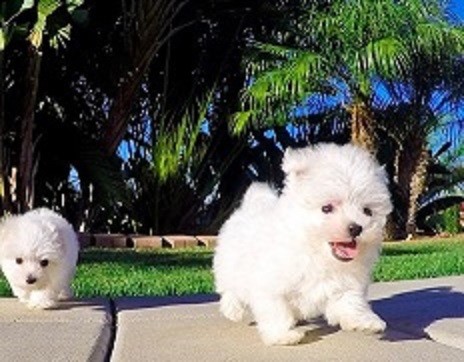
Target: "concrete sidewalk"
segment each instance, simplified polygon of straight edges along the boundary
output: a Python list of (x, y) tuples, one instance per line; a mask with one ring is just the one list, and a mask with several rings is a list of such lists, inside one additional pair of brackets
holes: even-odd
[(306, 337), (302, 345), (287, 347), (265, 347), (260, 340), (254, 326), (244, 323), (231, 323), (218, 314), (217, 297), (209, 295), (179, 298), (120, 298), (113, 301), (98, 299), (67, 303), (58, 310), (36, 312), (27, 310), (14, 299), (0, 299), (0, 361), (109, 361), (121, 362), (138, 361), (373, 361), (464, 361), (464, 276), (455, 277), (388, 283), (376, 283), (371, 286), (369, 295), (374, 309), (388, 322), (389, 328), (384, 336), (372, 336), (330, 328), (322, 320), (298, 327), (306, 330)]
[(15, 299), (11, 298), (0, 299), (0, 362), (20, 362), (83, 361), (104, 361), (109, 352), (112, 338), (112, 317), (110, 301), (103, 299), (91, 299), (84, 301), (67, 302), (61, 304), (60, 309), (45, 311), (39, 311), (29, 310)]

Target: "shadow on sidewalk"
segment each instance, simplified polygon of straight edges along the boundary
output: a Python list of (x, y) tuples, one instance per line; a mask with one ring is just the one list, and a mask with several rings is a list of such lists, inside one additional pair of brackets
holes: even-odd
[[(426, 329), (439, 320), (464, 318), (464, 293), (456, 291), (449, 285), (422, 289), (396, 294), (390, 297), (376, 300), (372, 302), (372, 309), (386, 321), (389, 327), (381, 339), (385, 341), (396, 342), (429, 338)], [(117, 298), (115, 304), (116, 312), (145, 309), (156, 309), (164, 307), (184, 305), (205, 305), (219, 301), (218, 295), (210, 294), (201, 295), (161, 297), (125, 297)], [(317, 341), (326, 336), (337, 332), (339, 328), (329, 327), (323, 319), (316, 319), (307, 323), (303, 322), (298, 325), (303, 328), (307, 325), (312, 327), (305, 331), (306, 335), (302, 344), (309, 344)]]
[(390, 329), (406, 333), (399, 335), (388, 330), (383, 339), (392, 342), (425, 338), (429, 337), (426, 329), (437, 321), (448, 319), (464, 318), (464, 293), (454, 291), (452, 287), (448, 286), (441, 286), (400, 293), (387, 298), (377, 300), (372, 302), (372, 306), (375, 312), (381, 316), (386, 321)]
[(190, 305), (210, 303), (216, 302), (219, 300), (219, 296), (214, 294), (197, 294), (199, 295), (179, 296), (153, 297), (121, 297), (114, 299), (117, 301), (116, 306), (118, 311), (159, 308), (161, 307), (181, 305)]
[[(144, 309), (156, 309), (166, 307), (172, 307), (190, 305), (206, 305), (219, 302), (219, 296), (215, 294), (199, 294), (201, 295), (178, 296), (156, 297), (121, 297), (116, 299), (116, 309), (117, 313), (126, 311), (130, 311)], [(321, 340), (326, 336), (337, 332), (340, 328), (328, 326), (326, 322), (321, 317), (310, 321), (300, 321), (297, 325), (304, 332), (305, 336), (299, 346), (313, 343)], [(219, 308), (215, 308), (215, 312), (220, 319), (226, 323), (230, 323), (230, 325), (238, 325), (247, 326), (252, 328), (256, 328), (256, 324), (251, 319), (250, 314), (241, 322), (236, 324), (227, 320), (222, 316), (220, 316)]]
[(52, 311), (82, 309), (80, 308), (90, 309), (98, 311), (107, 311), (110, 305), (110, 301), (105, 298), (101, 298), (95, 297), (97, 298), (93, 298), (79, 299), (78, 298), (67, 300), (61, 301), (55, 306), (46, 310)]

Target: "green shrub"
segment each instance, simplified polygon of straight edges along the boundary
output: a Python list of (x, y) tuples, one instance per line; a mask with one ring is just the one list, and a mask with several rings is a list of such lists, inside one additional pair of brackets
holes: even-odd
[(442, 216), (443, 223), (442, 224), (442, 230), (443, 232), (447, 232), (453, 234), (457, 234), (460, 230), (460, 225), (459, 220), (460, 222), (459, 209), (459, 205), (455, 205), (455, 206), (449, 208), (443, 211)]
[(427, 221), (427, 225), (437, 232), (444, 232), (452, 234), (456, 234), (462, 231), (460, 223), (459, 205), (455, 205), (444, 210), (438, 213), (436, 213), (430, 216)]

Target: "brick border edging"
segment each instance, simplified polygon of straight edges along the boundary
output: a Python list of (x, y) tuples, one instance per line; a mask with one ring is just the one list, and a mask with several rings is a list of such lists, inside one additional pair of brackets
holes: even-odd
[(198, 246), (209, 248), (214, 248), (218, 237), (214, 235), (170, 235), (156, 236), (133, 234), (128, 235), (124, 234), (114, 234), (92, 233), (78, 232), (77, 235), (79, 243), (81, 248), (93, 247), (108, 248), (121, 248), (144, 249), (157, 249), (166, 248), (179, 249)]

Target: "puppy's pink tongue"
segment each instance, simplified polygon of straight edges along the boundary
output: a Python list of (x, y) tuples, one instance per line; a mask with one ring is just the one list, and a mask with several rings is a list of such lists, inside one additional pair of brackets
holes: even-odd
[(338, 259), (344, 261), (349, 261), (354, 259), (357, 255), (358, 254), (357, 243), (355, 240), (353, 240), (349, 242), (332, 242), (330, 243), (332, 250), (333, 255)]

